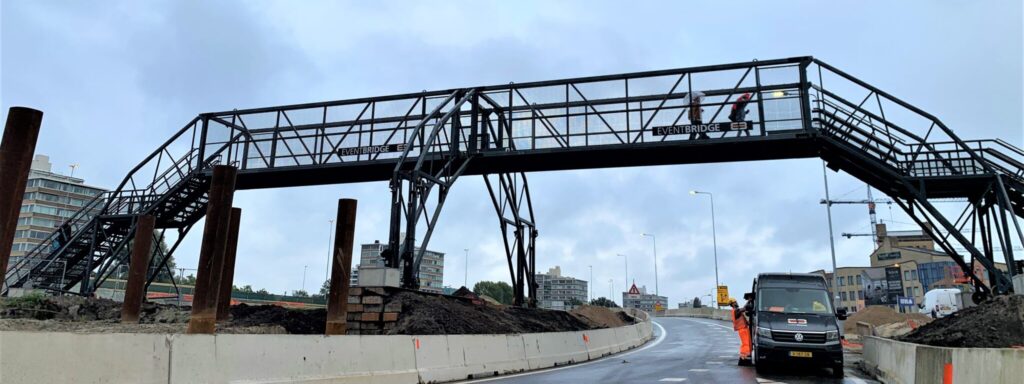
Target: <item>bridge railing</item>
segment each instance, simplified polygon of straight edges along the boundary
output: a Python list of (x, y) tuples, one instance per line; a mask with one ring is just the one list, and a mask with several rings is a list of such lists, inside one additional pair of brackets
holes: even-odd
[(999, 170), (983, 158), (980, 150), (969, 145), (934, 116), (815, 58), (807, 73), (811, 81), (810, 90), (815, 93), (815, 107), (819, 110), (828, 110), (845, 117), (841, 122), (871, 132), (875, 143), (888, 142), (892, 148), (898, 148), (903, 151), (897, 155), (902, 156), (900, 170), (910, 176), (950, 176), (994, 174)]
[[(0, 286), (0, 293), (5, 292), (9, 285), (20, 285), (29, 277), (33, 271), (50, 268), (55, 261), (54, 255), (62, 251), (77, 240), (84, 233), (83, 229), (90, 225), (96, 216), (100, 214), (101, 209), (109, 198), (110, 191), (96, 196), (69, 218), (66, 222), (20, 259), (5, 272), (4, 286)], [(66, 225), (67, 229), (63, 229)]]
[[(801, 106), (800, 68), (810, 57), (778, 60), (541, 82), (520, 83), (472, 88), (479, 96), (459, 109), (457, 118), (447, 122), (439, 137), (430, 148), (422, 148), (423, 140), (413, 142), (408, 155), (414, 157), (455, 147), (464, 152), (495, 150), (521, 151), (603, 145), (616, 145), (697, 139), (698, 135), (659, 135), (655, 128), (692, 124), (691, 95), (703, 95), (701, 123), (730, 123), (729, 115), (739, 96), (750, 92), (751, 98), (745, 109), (750, 112), (739, 121), (749, 122), (748, 129), (712, 132), (710, 138), (771, 134), (775, 131), (803, 128), (805, 119)], [(400, 95), (203, 114), (199, 119), (203, 132), (200, 146), (202, 154), (218, 150), (243, 170), (253, 170), (395, 160), (402, 154), (411, 137), (432, 129), (437, 120), (426, 116), (456, 90), (444, 90)]]

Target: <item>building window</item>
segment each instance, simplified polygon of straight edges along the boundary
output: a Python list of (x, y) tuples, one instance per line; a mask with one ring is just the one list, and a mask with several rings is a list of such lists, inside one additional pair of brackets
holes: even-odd
[(861, 275), (857, 275), (856, 278), (856, 285), (860, 286), (861, 284), (862, 286), (862, 277)]
[(844, 279), (840, 278), (838, 279), (839, 285), (840, 286), (845, 286), (845, 283)]
[(853, 285), (853, 276), (847, 276), (847, 285)]
[(906, 290), (906, 296), (908, 297), (912, 297), (913, 295), (913, 288), (909, 287), (907, 287)]
[(845, 292), (841, 292), (841, 300), (843, 301), (847, 301), (847, 292), (843, 291)]
[(862, 291), (857, 291), (858, 295), (857, 295), (859, 300), (863, 300), (864, 298), (864, 292)]
[(904, 279), (905, 281), (909, 281), (910, 279), (910, 271), (904, 271)]

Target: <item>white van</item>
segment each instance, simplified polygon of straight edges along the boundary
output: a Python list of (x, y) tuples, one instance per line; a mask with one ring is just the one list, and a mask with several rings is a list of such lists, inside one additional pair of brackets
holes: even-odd
[(959, 298), (961, 291), (957, 289), (947, 288), (942, 289), (934, 289), (925, 293), (923, 303), (920, 312), (934, 318), (942, 318), (960, 309)]

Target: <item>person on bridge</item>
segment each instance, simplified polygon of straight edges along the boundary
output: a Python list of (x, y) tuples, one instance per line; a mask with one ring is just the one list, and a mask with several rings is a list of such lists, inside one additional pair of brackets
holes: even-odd
[[(751, 94), (747, 92), (741, 95), (732, 106), (729, 118), (731, 123), (738, 123), (745, 122), (748, 112), (747, 107), (751, 99)], [(747, 129), (739, 130), (738, 136), (744, 134), (747, 136), (751, 135), (749, 126)]]
[(743, 366), (751, 364), (751, 343), (748, 322), (746, 314), (747, 305), (740, 309), (735, 299), (730, 299), (729, 306), (732, 307), (732, 314), (734, 329), (738, 334), (741, 342), (739, 358), (739, 365)]
[[(689, 102), (688, 108), (689, 110), (689, 117), (691, 125), (695, 126), (694, 129), (703, 124), (702, 117), (702, 113), (703, 109), (701, 105), (702, 99), (705, 93), (697, 91), (688, 96)], [(690, 134), (690, 139), (700, 138), (701, 139), (705, 139), (709, 138), (707, 134), (703, 132)]]

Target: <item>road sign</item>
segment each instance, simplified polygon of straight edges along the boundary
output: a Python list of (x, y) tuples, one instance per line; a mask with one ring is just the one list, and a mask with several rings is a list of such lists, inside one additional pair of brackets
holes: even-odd
[(718, 305), (721, 306), (726, 304), (729, 302), (729, 298), (728, 287), (724, 285), (718, 285), (717, 296)]
[(664, 309), (663, 305), (659, 302), (656, 302), (654, 308), (656, 312), (660, 312), (660, 311), (664, 310)]

